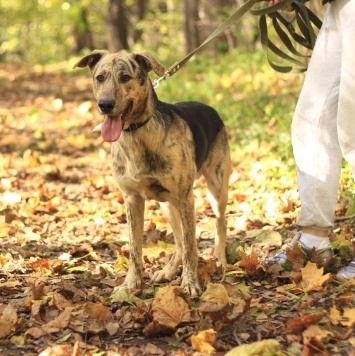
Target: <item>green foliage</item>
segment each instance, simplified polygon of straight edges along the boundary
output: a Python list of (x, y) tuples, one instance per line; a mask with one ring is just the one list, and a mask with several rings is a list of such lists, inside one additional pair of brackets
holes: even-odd
[(48, 0), (27, 1), (21, 0), (13, 0), (15, 1), (1, 2), (0, 7), (1, 16), (2, 20), (0, 26), (0, 60), (12, 62), (22, 62), (39, 63), (41, 64), (65, 60), (71, 56), (73, 45), (73, 28), (76, 27), (79, 33), (82, 29), (83, 25), (80, 15), (80, 11), (82, 7), (91, 8), (88, 15), (91, 29), (95, 34), (98, 44), (103, 43), (102, 39), (105, 30), (104, 23), (107, 1), (100, 3), (89, 0), (80, 1)]

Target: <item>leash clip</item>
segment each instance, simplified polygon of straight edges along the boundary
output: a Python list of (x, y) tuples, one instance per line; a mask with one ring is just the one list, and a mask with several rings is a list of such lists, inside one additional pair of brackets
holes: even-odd
[(166, 80), (166, 77), (164, 73), (164, 76), (163, 76), (159, 78), (154, 80), (153, 83), (153, 89), (155, 89), (159, 87), (160, 85), (160, 81), (165, 80)]
[[(154, 80), (153, 83), (153, 88), (155, 89), (159, 87), (160, 85), (160, 81), (165, 80), (172, 76), (174, 74), (180, 69), (180, 65), (179, 64), (175, 64), (172, 68), (170, 68), (165, 72), (163, 76), (159, 78)], [(171, 72), (173, 73), (170, 73)]]

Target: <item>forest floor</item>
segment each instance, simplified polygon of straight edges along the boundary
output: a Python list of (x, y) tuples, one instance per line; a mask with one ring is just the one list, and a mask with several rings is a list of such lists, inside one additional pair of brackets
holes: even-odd
[(292, 239), (299, 201), (294, 180), (284, 182), (276, 192), (265, 178), (265, 166), (258, 162), (258, 152), (235, 165), (231, 176), (229, 202), (226, 214), (228, 225), (228, 265), (218, 268), (212, 256), (214, 234), (212, 211), (206, 197), (206, 189), (203, 180), (196, 181), (195, 189), (200, 282), (204, 287), (204, 293), (197, 298), (187, 297), (179, 287), (180, 277), (164, 285), (152, 285), (149, 281), (152, 274), (166, 263), (174, 248), (171, 230), (154, 201), (147, 202), (145, 214), (144, 285), (142, 290), (112, 294), (114, 287), (122, 283), (127, 271), (128, 258), (126, 218), (122, 196), (115, 185), (110, 170), (109, 144), (103, 142), (100, 136), (91, 132), (100, 119), (92, 99), (91, 79), (83, 74), (67, 72), (58, 67), (45, 69), (35, 67), (31, 69), (13, 65), (0, 65), (0, 355), (200, 355), (209, 353), (239, 355), (355, 355), (355, 281), (338, 282), (333, 273), (353, 257), (352, 243), (355, 223), (346, 203), (338, 203), (336, 225), (332, 239), (337, 256), (328, 261), (324, 268), (317, 268), (315, 255), (312, 263), (305, 261), (297, 247), (287, 253), (291, 262), (287, 272), (275, 266), (266, 269), (261, 263), (262, 258), (277, 251)]

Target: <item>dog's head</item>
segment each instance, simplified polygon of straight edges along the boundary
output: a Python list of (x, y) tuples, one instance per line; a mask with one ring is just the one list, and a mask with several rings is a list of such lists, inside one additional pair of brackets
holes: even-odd
[(107, 51), (99, 50), (95, 50), (90, 54), (82, 58), (79, 62), (75, 64), (74, 68), (78, 67), (83, 68), (88, 66), (93, 74), (93, 83), (94, 93), (100, 114), (105, 116), (101, 129), (102, 136), (105, 141), (113, 142), (118, 140), (124, 126), (134, 122), (147, 120), (147, 115), (152, 115), (150, 104), (153, 105), (152, 101), (149, 97), (152, 91), (150, 79), (148, 78), (148, 74), (152, 69), (157, 75), (161, 76), (165, 73), (165, 69), (149, 52), (145, 51), (136, 52), (131, 54), (115, 53), (112, 54)]

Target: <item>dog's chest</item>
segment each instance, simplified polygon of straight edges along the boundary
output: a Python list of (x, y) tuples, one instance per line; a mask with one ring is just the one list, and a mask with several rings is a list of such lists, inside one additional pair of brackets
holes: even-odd
[(141, 176), (158, 177), (163, 177), (171, 174), (174, 169), (174, 165), (171, 159), (171, 155), (167, 152), (161, 149), (152, 148), (149, 144), (141, 141), (135, 142), (134, 144), (126, 142), (122, 140), (122, 142), (117, 142), (113, 144), (111, 150), (113, 172), (118, 176), (123, 176), (132, 178), (134, 180)]
[[(113, 174), (121, 190), (127, 192), (136, 192), (146, 199), (154, 199), (160, 201), (169, 201), (179, 195), (179, 190), (187, 184), (192, 184), (186, 182), (189, 176), (193, 179), (194, 169), (190, 164), (186, 165), (182, 158), (187, 156), (182, 154), (180, 149), (159, 149), (145, 142), (135, 142), (135, 145), (129, 144), (123, 140), (112, 145), (112, 166)], [(191, 158), (187, 161), (191, 162)], [(193, 172), (188, 173), (189, 170)]]

